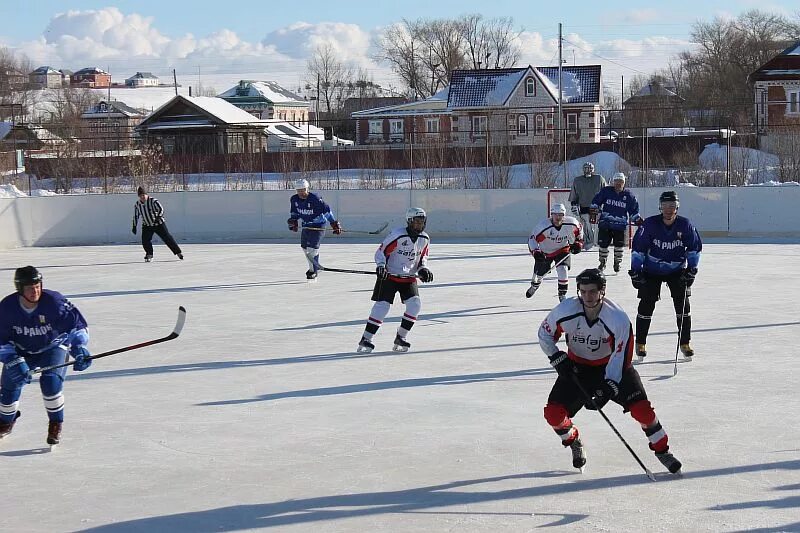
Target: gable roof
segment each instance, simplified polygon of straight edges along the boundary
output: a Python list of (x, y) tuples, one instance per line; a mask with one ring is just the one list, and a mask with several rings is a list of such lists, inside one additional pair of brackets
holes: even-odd
[(146, 79), (144, 78), (153, 79), (158, 79), (158, 77), (154, 75), (150, 72), (137, 72), (134, 75), (126, 79)]
[(182, 102), (197, 110), (199, 115), (185, 116), (189, 120), (181, 121), (170, 121), (172, 127), (193, 125), (198, 126), (212, 126), (219, 123), (228, 125), (237, 124), (263, 124), (264, 122), (221, 98), (197, 96), (193, 97), (177, 95), (152, 112), (139, 126), (153, 126), (158, 124), (159, 117), (175, 104)]
[(97, 75), (104, 74), (109, 74), (98, 67), (87, 67), (77, 71), (72, 74), (76, 76), (81, 75), (88, 75), (93, 74)]
[(301, 97), (284, 88), (274, 81), (264, 81), (240, 80), (239, 84), (229, 89), (218, 95), (219, 98), (232, 99), (249, 97), (262, 98), (272, 103), (293, 104), (302, 104), (307, 106), (308, 102)]
[(145, 114), (136, 109), (129, 106), (123, 102), (119, 101), (112, 101), (108, 102), (103, 100), (87, 109), (81, 116), (83, 118), (91, 118), (93, 115), (104, 116), (109, 112), (100, 110), (105, 106), (109, 107), (118, 114), (122, 114), (129, 117), (140, 117)]
[(748, 76), (751, 82), (759, 80), (789, 79), (800, 80), (800, 41), (797, 41), (777, 55), (768, 61)]
[[(562, 76), (564, 84), (563, 97), (563, 103), (600, 103), (601, 92), (600, 88), (601, 82), (601, 65), (575, 65), (573, 66), (562, 66)], [(558, 84), (559, 80), (558, 67), (537, 67), (535, 68), (551, 82), (555, 89), (554, 96), (558, 91)]]
[(41, 66), (30, 73), (39, 75), (44, 74), (61, 74), (50, 66)]
[(415, 115), (449, 114), (450, 110), (448, 107), (448, 96), (451, 88), (448, 86), (426, 99), (417, 101), (357, 111), (350, 113), (351, 118), (378, 118), (386, 116)]
[(506, 69), (470, 70), (452, 70), (447, 103), (447, 108), (484, 107), (501, 106), (507, 101), (513, 91), (529, 68), (510, 68)]

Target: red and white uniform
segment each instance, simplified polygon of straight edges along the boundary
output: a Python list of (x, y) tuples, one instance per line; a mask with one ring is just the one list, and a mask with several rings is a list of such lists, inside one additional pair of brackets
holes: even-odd
[(416, 239), (412, 240), (405, 227), (393, 229), (382, 242), (375, 254), (375, 265), (385, 265), (391, 280), (402, 283), (413, 283), (417, 281), (414, 277), (422, 267), (426, 267), (429, 248), (430, 236), (425, 232), (421, 232)]
[(564, 300), (551, 311), (539, 327), (538, 336), (541, 348), (550, 357), (560, 350), (556, 344), (562, 334), (566, 334), (567, 351), (568, 357), (579, 364), (594, 366), (606, 365), (605, 378), (610, 379), (617, 383), (621, 382), (623, 369), (631, 366), (633, 350), (633, 332), (630, 320), (624, 310), (608, 298), (604, 298), (600, 312), (596, 320), (590, 324), (587, 320), (581, 300), (576, 296)]
[(583, 233), (581, 224), (577, 219), (571, 216), (564, 216), (560, 227), (556, 227), (549, 216), (534, 227), (528, 241), (529, 251), (532, 253), (538, 249), (542, 251), (548, 258), (552, 258), (564, 253), (569, 253), (569, 249), (570, 245), (576, 242), (583, 243)]

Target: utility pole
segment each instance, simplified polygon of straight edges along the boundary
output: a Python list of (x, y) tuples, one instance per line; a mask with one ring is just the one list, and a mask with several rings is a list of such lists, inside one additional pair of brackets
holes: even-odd
[(563, 122), (563, 111), (562, 107), (563, 93), (563, 75), (562, 68), (563, 64), (562, 53), (562, 23), (558, 23), (558, 92), (557, 97), (559, 121), (558, 119), (559, 137), (559, 141), (562, 145), (561, 153), (564, 176), (564, 187), (568, 188), (567, 150), (566, 143), (566, 133)]

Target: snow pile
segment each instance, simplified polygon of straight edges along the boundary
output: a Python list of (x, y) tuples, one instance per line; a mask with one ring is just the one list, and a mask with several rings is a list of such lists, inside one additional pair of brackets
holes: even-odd
[(18, 189), (15, 185), (11, 184), (0, 184), (0, 198), (13, 198), (26, 197), (27, 195), (23, 192)]
[(788, 182), (780, 182), (771, 180), (760, 183), (747, 184), (750, 186), (760, 186), (781, 187), (787, 187), (800, 186), (800, 183), (794, 181)]

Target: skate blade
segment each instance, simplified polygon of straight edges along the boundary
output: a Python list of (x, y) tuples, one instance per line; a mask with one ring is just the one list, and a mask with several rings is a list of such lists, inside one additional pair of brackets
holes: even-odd
[(687, 362), (688, 363), (693, 361), (693, 357), (689, 357), (685, 356), (683, 358), (683, 362)]
[(645, 358), (643, 357), (638, 357), (632, 362), (635, 364), (640, 364), (644, 362), (645, 360)]
[(370, 353), (374, 350), (372, 348), (364, 347), (360, 346), (358, 347), (357, 348), (357, 353)]
[(404, 352), (402, 353), (408, 352), (409, 348), (407, 347), (405, 347), (396, 345), (393, 347), (393, 351), (398, 352)]
[(59, 445), (60, 444), (49, 444), (49, 451), (50, 453), (55, 452)]
[(583, 467), (579, 467), (578, 470), (580, 474), (584, 474), (585, 472), (585, 466), (581, 466)]

